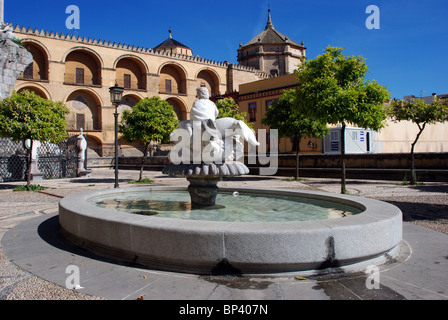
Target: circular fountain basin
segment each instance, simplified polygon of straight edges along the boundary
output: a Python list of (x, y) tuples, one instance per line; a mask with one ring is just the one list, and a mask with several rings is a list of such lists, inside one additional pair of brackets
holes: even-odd
[[(220, 192), (231, 196), (236, 192), (235, 206), (239, 207), (237, 199), (253, 195), (253, 201), (270, 199), (292, 201), (293, 212), (297, 202), (326, 205), (332, 214), (314, 219), (298, 217), (276, 221), (261, 219), (247, 220), (243, 214), (241, 219), (215, 219), (189, 209), (188, 204), (181, 200), (181, 210), (167, 210), (183, 212), (183, 216), (165, 215), (161, 212), (132, 214), (119, 207), (112, 209), (94, 204), (109, 199), (127, 199), (138, 193), (166, 194), (167, 199), (177, 192), (188, 194), (186, 187), (168, 187), (152, 186), (121, 189), (112, 189), (69, 196), (61, 200), (59, 206), (59, 219), (64, 235), (73, 242), (93, 252), (136, 263), (151, 268), (170, 271), (203, 274), (239, 273), (244, 274), (280, 274), (299, 271), (313, 273), (336, 269), (350, 272), (364, 270), (368, 264), (379, 264), (398, 254), (398, 246), (402, 238), (402, 214), (398, 208), (390, 204), (372, 199), (308, 191), (250, 189), (244, 188), (220, 188)], [(231, 204), (221, 205), (217, 199), (217, 206), (214, 214), (222, 209), (231, 211)], [(268, 210), (267, 202), (262, 207)]]

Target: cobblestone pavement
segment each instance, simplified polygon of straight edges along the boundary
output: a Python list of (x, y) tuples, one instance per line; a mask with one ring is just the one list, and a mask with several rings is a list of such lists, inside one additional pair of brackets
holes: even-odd
[[(366, 181), (348, 180), (347, 186), (348, 192), (352, 195), (378, 199), (392, 203), (401, 209), (403, 213), (403, 220), (444, 233), (448, 235), (448, 183), (425, 183), (415, 186), (405, 186), (398, 182), (384, 181)], [(10, 229), (25, 220), (57, 210), (58, 201), (63, 197), (74, 193), (92, 190), (113, 188), (113, 171), (106, 169), (96, 169), (89, 178), (47, 180), (39, 183), (47, 189), (41, 192), (21, 192), (13, 191), (14, 187), (24, 183), (0, 183), (0, 239)], [(78, 291), (66, 289), (39, 278), (19, 268), (5, 256), (0, 244), (0, 300), (87, 300), (101, 298), (86, 295)], [(311, 178), (298, 181), (289, 181), (282, 177), (245, 176), (220, 182), (219, 187), (233, 187), (231, 186), (262, 188), (279, 189), (287, 188), (330, 192), (338, 193), (340, 189), (339, 179), (321, 179)], [(169, 178), (158, 172), (145, 172), (145, 177), (154, 180), (154, 185), (189, 185), (185, 179)], [(137, 179), (138, 171), (120, 171), (120, 188), (135, 186), (127, 182)]]

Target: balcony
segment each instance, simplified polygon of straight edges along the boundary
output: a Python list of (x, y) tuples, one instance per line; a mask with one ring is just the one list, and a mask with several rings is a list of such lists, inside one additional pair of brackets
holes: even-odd
[(100, 80), (90, 77), (86, 77), (78, 75), (80, 74), (69, 73), (65, 73), (64, 78), (64, 84), (67, 85), (86, 86), (90, 87), (101, 88), (102, 87), (101, 82)]

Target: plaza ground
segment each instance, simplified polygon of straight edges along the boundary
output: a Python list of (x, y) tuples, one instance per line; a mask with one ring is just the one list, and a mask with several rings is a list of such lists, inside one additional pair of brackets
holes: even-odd
[[(427, 182), (414, 186), (402, 185), (400, 181), (348, 180), (347, 188), (350, 195), (372, 198), (389, 202), (399, 207), (403, 213), (403, 238), (400, 255), (395, 259), (380, 267), (380, 289), (368, 289), (366, 285), (367, 273), (298, 278), (294, 277), (271, 277), (267, 278), (224, 276), (201, 276), (150, 270), (101, 259), (69, 245), (60, 239), (54, 231), (57, 227), (57, 205), (61, 198), (74, 193), (113, 188), (114, 182), (114, 171), (109, 169), (95, 169), (90, 177), (71, 179), (47, 180), (39, 183), (47, 189), (40, 192), (17, 192), (12, 189), (24, 182), (0, 183), (0, 299), (39, 300), (137, 299), (190, 300), (300, 300), (304, 299), (317, 300), (448, 300), (448, 258), (446, 250), (448, 246), (448, 183)], [(340, 181), (336, 179), (307, 178), (300, 181), (287, 181), (284, 177), (258, 176), (245, 176), (219, 182), (222, 187), (236, 186), (275, 189), (287, 188), (338, 193), (340, 189)], [(188, 182), (182, 178), (170, 178), (157, 171), (145, 171), (144, 176), (153, 180), (153, 185), (176, 185), (187, 186)], [(83, 289), (71, 290), (65, 289), (66, 265), (77, 265), (81, 270), (80, 283)], [(128, 182), (138, 179), (138, 171), (120, 170), (120, 188), (136, 187)]]

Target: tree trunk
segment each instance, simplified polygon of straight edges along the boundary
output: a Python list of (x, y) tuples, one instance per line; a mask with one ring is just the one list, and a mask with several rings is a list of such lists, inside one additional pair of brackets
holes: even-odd
[(300, 144), (301, 138), (300, 136), (296, 136), (296, 144), (297, 142), (296, 151), (296, 163), (295, 176), (295, 180), (298, 180), (299, 178), (299, 162)]
[(142, 178), (144, 165), (146, 156), (148, 152), (150, 144), (151, 143), (147, 143), (145, 146), (145, 150), (143, 155), (142, 158), (140, 170), (139, 179), (138, 181), (141, 182)]
[(410, 167), (411, 165), (410, 172), (410, 183), (411, 185), (415, 185), (416, 181), (415, 176), (415, 170), (414, 149), (414, 145), (412, 145), (410, 157)]
[(346, 189), (346, 177), (345, 158), (345, 133), (346, 125), (344, 122), (342, 125), (341, 131), (341, 135), (340, 139), (341, 143), (341, 193), (344, 194), (347, 192)]
[(415, 161), (414, 152), (415, 146), (420, 136), (425, 128), (426, 124), (425, 122), (421, 127), (418, 123), (418, 126), (420, 130), (411, 146), (410, 161), (411, 165), (410, 174), (410, 183), (411, 185), (415, 185), (417, 181), (416, 182), (415, 165)]

